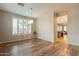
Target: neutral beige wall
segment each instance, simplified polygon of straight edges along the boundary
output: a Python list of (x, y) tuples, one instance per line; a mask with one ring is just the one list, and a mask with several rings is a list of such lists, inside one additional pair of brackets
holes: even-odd
[(46, 40), (52, 42), (54, 41), (54, 13), (52, 11), (51, 13), (49, 9), (49, 12), (48, 12), (44, 14), (42, 14), (38, 17), (37, 22), (37, 26), (38, 38)]
[(69, 11), (68, 18), (68, 33), (69, 43), (76, 45), (78, 45), (79, 47), (79, 8), (75, 8), (77, 9), (73, 9)]
[(78, 7), (76, 8), (75, 8), (65, 11), (58, 13), (61, 15), (68, 15), (67, 27), (68, 37), (68, 42), (69, 44), (78, 45), (79, 47), (79, 7)]
[[(13, 36), (12, 33), (12, 19), (13, 17), (24, 18), (24, 19), (27, 18), (27, 17), (19, 15), (6, 12), (2, 11), (0, 11), (0, 43), (11, 41), (21, 40), (26, 39), (31, 39), (32, 37), (32, 35), (18, 36)], [(34, 21), (34, 22), (32, 26), (32, 32), (36, 30), (35, 27), (36, 27), (35, 20)]]

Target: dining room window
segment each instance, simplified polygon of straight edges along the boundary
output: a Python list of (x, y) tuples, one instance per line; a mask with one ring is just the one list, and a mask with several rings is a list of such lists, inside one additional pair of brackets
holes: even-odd
[(23, 34), (31, 34), (32, 30), (32, 26), (33, 20), (31, 19), (25, 19), (13, 18), (12, 20), (13, 30), (12, 34), (14, 35)]

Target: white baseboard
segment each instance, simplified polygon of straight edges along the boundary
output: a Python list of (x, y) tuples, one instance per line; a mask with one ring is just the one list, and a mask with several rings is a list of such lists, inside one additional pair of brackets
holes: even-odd
[(52, 41), (44, 39), (45, 38), (38, 37), (38, 39), (41, 39), (49, 42), (53, 42), (53, 39)]
[[(0, 44), (6, 43), (13, 42), (24, 40), (32, 39), (33, 38), (29, 38), (27, 39), (22, 39), (10, 40), (4, 42), (0, 42)], [(44, 39), (40, 37), (38, 37), (38, 39), (47, 40), (45, 41), (53, 42), (53, 40), (51, 41)]]
[(79, 46), (79, 44), (74, 43), (70, 42), (69, 43), (69, 44), (77, 46)]
[(0, 44), (9, 43), (10, 42), (14, 42), (24, 40), (29, 40), (27, 39), (19, 39), (17, 40), (11, 40), (3, 42), (0, 42)]

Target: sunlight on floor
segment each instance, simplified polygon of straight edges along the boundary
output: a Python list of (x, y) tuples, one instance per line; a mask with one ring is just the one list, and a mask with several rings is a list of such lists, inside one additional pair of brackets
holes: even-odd
[(68, 38), (67, 40), (67, 35), (64, 35), (64, 37), (58, 38), (56, 41), (56, 45), (58, 46), (62, 46), (62, 48), (60, 48), (59, 52), (59, 56), (60, 55), (66, 56), (69, 55), (68, 42), (67, 43)]

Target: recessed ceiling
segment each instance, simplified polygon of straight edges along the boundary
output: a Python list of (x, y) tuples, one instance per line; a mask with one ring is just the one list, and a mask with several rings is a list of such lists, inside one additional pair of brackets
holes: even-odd
[[(24, 3), (24, 6), (20, 6), (16, 3), (0, 3), (0, 9), (6, 11), (18, 14), (25, 16), (30, 16), (37, 17), (41, 14), (45, 13), (49, 11), (50, 8), (52, 12), (53, 11), (58, 12), (65, 10), (76, 7), (78, 7), (79, 5), (78, 3), (73, 4), (75, 3), (69, 3), (71, 4), (67, 3)], [(33, 8), (31, 11), (30, 8)]]

